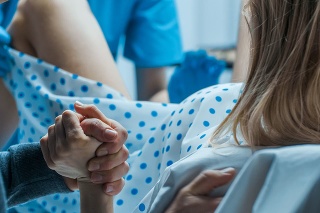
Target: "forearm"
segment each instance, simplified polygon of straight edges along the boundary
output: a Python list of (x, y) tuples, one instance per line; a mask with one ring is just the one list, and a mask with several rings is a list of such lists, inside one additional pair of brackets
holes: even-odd
[(164, 96), (160, 93), (158, 93), (163, 91), (167, 88), (166, 73), (166, 68), (162, 67), (158, 67), (160, 68), (136, 68), (137, 85), (138, 99), (141, 100), (148, 100), (158, 102), (168, 102), (168, 97), (164, 95)]
[(92, 183), (82, 182), (78, 182), (80, 192), (81, 208), (81, 213), (88, 213), (92, 212), (99, 213), (113, 213), (113, 197), (109, 196), (104, 193), (101, 185), (96, 185)]
[(16, 106), (15, 101), (14, 99), (5, 86), (4, 83), (2, 79), (0, 79), (0, 115), (1, 119), (0, 128), (0, 147), (1, 147), (8, 141), (10, 137), (17, 127), (19, 119)]

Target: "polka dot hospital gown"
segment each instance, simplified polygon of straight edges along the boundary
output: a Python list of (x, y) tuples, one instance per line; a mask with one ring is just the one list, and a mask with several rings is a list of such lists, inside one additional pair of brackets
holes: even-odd
[[(20, 118), (19, 131), (19, 142), (22, 143), (38, 141), (47, 131), (48, 126), (54, 123), (54, 119), (65, 110), (69, 109), (73, 110), (73, 105), (76, 100), (89, 104), (95, 104), (108, 117), (118, 121), (128, 130), (128, 138), (126, 145), (131, 153), (128, 160), (130, 167), (129, 173), (125, 176), (126, 184), (123, 190), (114, 200), (115, 212), (123, 213), (130, 212), (146, 212), (149, 204), (140, 202), (148, 200), (148, 194), (161, 176), (165, 169), (180, 159), (194, 152), (199, 151), (208, 144), (208, 140), (214, 129), (231, 111), (237, 100), (241, 88), (241, 84), (233, 84), (219, 85), (204, 89), (189, 97), (180, 104), (169, 104), (129, 101), (116, 91), (106, 85), (72, 74), (38, 59), (37, 59), (11, 49), (9, 49), (13, 65), (11, 71), (4, 78), (8, 88), (12, 91), (16, 100)], [(17, 212), (47, 212), (68, 213), (79, 212), (79, 192), (69, 194), (58, 194), (47, 196), (17, 207)]]

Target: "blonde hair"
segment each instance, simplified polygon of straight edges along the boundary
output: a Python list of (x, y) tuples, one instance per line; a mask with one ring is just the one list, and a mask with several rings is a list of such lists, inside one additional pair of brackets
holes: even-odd
[(222, 136), (228, 131), (232, 132), (237, 143), (237, 129), (241, 130), (242, 135), (249, 145), (254, 146), (290, 145), (307, 143), (320, 144), (320, 17), (320, 0), (250, 0), (247, 6), (251, 14), (249, 27), (251, 35), (251, 47), (249, 72), (245, 86), (238, 102), (230, 114), (220, 125), (213, 135), (211, 141)]

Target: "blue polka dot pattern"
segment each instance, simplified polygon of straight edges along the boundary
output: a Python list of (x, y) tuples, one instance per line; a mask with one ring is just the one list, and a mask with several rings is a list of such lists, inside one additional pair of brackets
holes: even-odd
[(113, 97), (113, 95), (111, 94), (107, 94), (106, 97), (108, 99), (112, 99)]
[(207, 127), (211, 125), (210, 124), (208, 121), (204, 121), (203, 124), (206, 128)]
[(154, 153), (154, 157), (158, 157), (160, 153), (159, 151), (155, 151)]
[(149, 140), (150, 145), (151, 144), (155, 142), (155, 138), (153, 137), (152, 136)]
[(131, 194), (133, 195), (137, 195), (138, 193), (138, 189), (135, 188), (131, 190)]
[(93, 102), (95, 103), (93, 104), (99, 104), (100, 102), (99, 98), (94, 98)]
[(132, 116), (130, 112), (126, 112), (125, 115), (125, 117), (129, 119), (130, 117), (131, 119), (131, 115)]
[(147, 164), (146, 163), (142, 163), (141, 165), (140, 163), (140, 168), (142, 169), (146, 169), (147, 168)]
[(123, 205), (124, 201), (121, 199), (120, 199), (116, 201), (116, 204), (120, 206)]
[[(87, 104), (97, 104), (102, 111), (109, 118), (117, 121), (123, 125), (129, 133), (126, 145), (130, 153), (128, 161), (130, 165), (129, 174), (125, 177), (126, 183), (120, 194), (115, 197), (114, 202), (115, 212), (146, 212), (149, 207), (148, 194), (163, 175), (167, 167), (172, 165), (181, 159), (195, 152), (205, 149), (214, 127), (218, 125), (231, 111), (239, 98), (241, 84), (229, 84), (210, 87), (196, 93), (187, 98), (180, 104), (171, 104), (129, 101), (113, 89), (99, 82), (89, 80), (75, 74), (70, 73), (44, 62), (38, 63), (37, 59), (33, 58), (10, 49), (11, 54), (15, 61), (11, 71), (5, 77), (5, 83), (15, 96), (20, 118), (18, 137), (20, 142), (37, 141), (47, 132), (47, 128), (54, 122), (56, 116), (60, 115), (63, 111), (69, 109), (74, 110), (73, 104), (77, 100)], [(56, 194), (40, 198), (33, 202), (15, 208), (20, 212), (34, 211), (35, 213), (46, 212), (62, 212), (69, 213), (80, 212), (79, 205), (79, 193), (75, 192), (67, 195)]]
[(136, 137), (138, 140), (142, 140), (143, 139), (143, 135), (139, 133), (139, 134), (136, 135)]
[(64, 78), (61, 78), (60, 80), (60, 84), (63, 85), (65, 85), (66, 82)]
[(116, 105), (112, 104), (110, 106), (109, 104), (109, 109), (112, 111), (116, 110)]
[(142, 212), (145, 211), (145, 205), (144, 204), (140, 204), (139, 206), (139, 210)]
[(152, 182), (152, 178), (151, 177), (147, 177), (145, 181), (148, 185), (149, 184)]
[(145, 122), (144, 121), (140, 121), (139, 124), (140, 127), (144, 127), (145, 126)]
[(152, 111), (151, 114), (153, 117), (157, 117), (158, 115), (159, 114), (155, 111)]
[(215, 110), (212, 108), (209, 109), (209, 110), (211, 114), (215, 114)]
[(88, 92), (89, 89), (87, 85), (83, 85), (82, 87), (81, 85), (81, 91), (85, 93)]

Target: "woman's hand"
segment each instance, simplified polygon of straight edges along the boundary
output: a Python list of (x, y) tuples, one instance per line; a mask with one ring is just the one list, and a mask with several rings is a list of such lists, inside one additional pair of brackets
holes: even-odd
[(88, 170), (91, 171), (91, 181), (98, 184), (103, 183), (104, 192), (109, 195), (116, 195), (121, 191), (124, 185), (124, 181), (122, 177), (129, 171), (129, 165), (125, 162), (130, 154), (124, 144), (128, 136), (126, 129), (116, 121), (106, 118), (102, 112), (94, 105), (86, 105), (76, 101), (75, 106), (76, 111), (83, 116), (87, 118), (81, 122), (81, 127), (86, 135), (94, 137), (100, 141), (103, 142), (96, 151), (96, 157), (92, 159), (88, 162)]
[(218, 171), (209, 170), (203, 172), (199, 175), (190, 183), (179, 191), (174, 200), (166, 211), (166, 213), (192, 213), (196, 211), (203, 213), (210, 213), (215, 211), (222, 199), (223, 198), (213, 198), (208, 195), (216, 188), (224, 185), (230, 182), (233, 178), (235, 174), (235, 169), (229, 168), (224, 170)]

